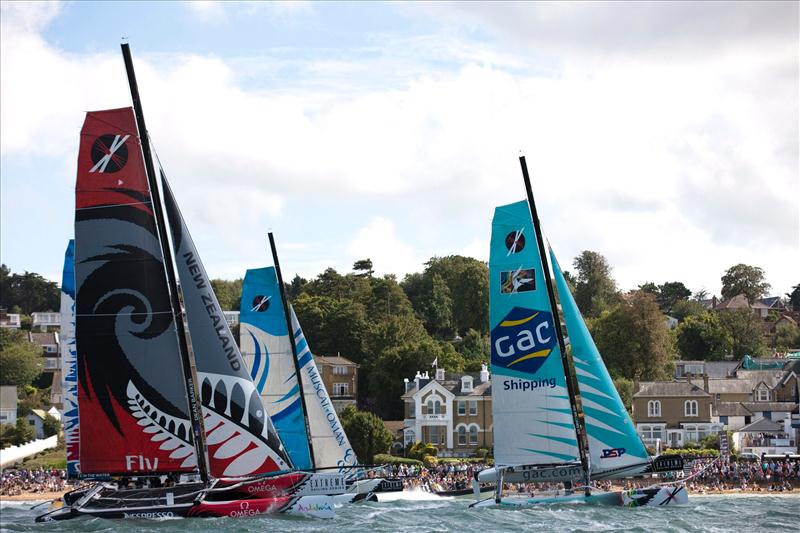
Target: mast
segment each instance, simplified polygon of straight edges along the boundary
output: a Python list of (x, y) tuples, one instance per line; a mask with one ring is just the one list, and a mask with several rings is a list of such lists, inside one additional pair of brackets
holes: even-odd
[(554, 317), (554, 323), (562, 359), (562, 363), (566, 378), (566, 384), (572, 412), (573, 420), (575, 425), (581, 464), (584, 471), (586, 486), (586, 494), (589, 494), (588, 482), (589, 478), (588, 440), (585, 429), (584, 416), (580, 403), (579, 391), (576, 382), (576, 378), (571, 359), (566, 350), (564, 337), (556, 303), (555, 294), (552, 282), (537, 211), (532, 191), (530, 179), (524, 155), (519, 158), (526, 190), (529, 207), (544, 275), (548, 296)]
[(312, 468), (316, 468), (316, 464), (308, 419), (308, 412), (306, 404), (301, 371), (297, 355), (297, 351), (288, 300), (287, 300), (275, 243), (273, 233), (269, 231), (268, 236), (276, 272), (280, 295), (282, 300), (286, 324), (289, 336), (293, 362), (298, 383), (298, 387), (307, 437)]
[(162, 204), (141, 103), (128, 42), (121, 45), (131, 94), (136, 121), (140, 137), (147, 178), (151, 194), (152, 206), (162, 252), (175, 325), (177, 332), (179, 348), (188, 399), (196, 452), (198, 460), (198, 468), (202, 481), (207, 484), (209, 480), (205, 436), (202, 417), (197, 399), (198, 393), (194, 369), (194, 361), (189, 351), (184, 323), (184, 316), (178, 295), (178, 290)]

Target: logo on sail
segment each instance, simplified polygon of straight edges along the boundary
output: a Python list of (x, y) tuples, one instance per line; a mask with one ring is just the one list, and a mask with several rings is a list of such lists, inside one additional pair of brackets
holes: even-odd
[(128, 157), (128, 151), (125, 143), (130, 135), (123, 136), (119, 135), (106, 134), (99, 137), (94, 141), (91, 151), (91, 157), (94, 165), (88, 172), (113, 173), (118, 172), (126, 165)]
[(533, 310), (515, 306), (491, 332), (491, 364), (525, 373), (536, 373), (556, 345), (556, 336), (551, 312)]
[(251, 312), (264, 312), (269, 308), (271, 296), (258, 295), (253, 299), (252, 306)]
[(534, 291), (536, 287), (535, 280), (535, 269), (524, 269), (521, 267), (512, 271), (504, 271), (500, 272), (500, 292), (504, 294), (511, 294)]
[(524, 249), (525, 245), (525, 238), (523, 234), (524, 228), (513, 231), (507, 234), (505, 238), (505, 246), (508, 251), (507, 255), (515, 254), (520, 252)]

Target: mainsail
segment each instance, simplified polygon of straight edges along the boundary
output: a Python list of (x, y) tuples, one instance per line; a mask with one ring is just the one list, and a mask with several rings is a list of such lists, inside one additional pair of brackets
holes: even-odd
[(567, 463), (578, 462), (580, 454), (563, 364), (554, 323), (554, 314), (548, 298), (540, 255), (538, 251), (528, 203), (523, 201), (496, 208), (493, 220), (490, 253), (490, 305), (492, 390), (496, 464), (500, 466)]
[(123, 108), (88, 113), (81, 132), (76, 193), (75, 254), (76, 320), (76, 345), (78, 364), (78, 401), (80, 421), (80, 466), (82, 474), (125, 474), (190, 471), (198, 467), (190, 422), (189, 407), (162, 252), (133, 109)]
[(567, 329), (581, 397), (592, 468), (592, 478), (613, 477), (613, 474), (630, 474), (630, 468), (649, 466), (649, 456), (637, 433), (606, 368), (573, 298), (552, 249), (550, 253), (556, 283)]
[(80, 471), (79, 466), (79, 425), (77, 379), (77, 356), (75, 338), (75, 272), (74, 249), (75, 242), (72, 238), (68, 244), (66, 251), (62, 278), (60, 312), (61, 331), (60, 337), (62, 391), (62, 419), (66, 452), (67, 477), (72, 478), (77, 477)]
[(240, 311), (240, 343), (245, 362), (256, 385), (265, 406), (295, 467), (301, 470), (311, 469), (314, 465), (309, 446), (309, 442), (292, 352), (291, 342), (278, 285), (275, 268), (247, 269), (243, 284)]
[(170, 224), (177, 268), (187, 316), (188, 328), (196, 363), (209, 456), (210, 473), (214, 477), (237, 477), (260, 474), (290, 469), (291, 463), (272, 424), (231, 332), (169, 185), (162, 174), (162, 185), (167, 216)]

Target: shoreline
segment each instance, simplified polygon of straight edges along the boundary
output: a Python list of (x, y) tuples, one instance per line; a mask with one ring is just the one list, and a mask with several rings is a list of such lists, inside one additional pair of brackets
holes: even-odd
[(64, 490), (62, 491), (34, 492), (25, 492), (15, 495), (0, 495), (0, 502), (23, 502), (27, 501), (34, 502), (38, 502), (51, 500), (62, 497), (68, 490)]

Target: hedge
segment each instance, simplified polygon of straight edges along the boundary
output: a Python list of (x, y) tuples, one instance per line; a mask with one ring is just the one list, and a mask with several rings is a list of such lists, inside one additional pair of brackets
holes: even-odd
[(379, 465), (389, 464), (390, 465), (412, 465), (421, 466), (423, 465), (422, 461), (414, 459), (393, 456), (386, 454), (376, 454), (374, 457), (374, 464)]

